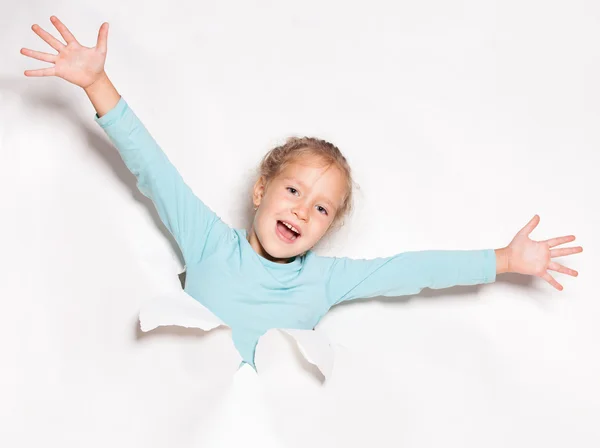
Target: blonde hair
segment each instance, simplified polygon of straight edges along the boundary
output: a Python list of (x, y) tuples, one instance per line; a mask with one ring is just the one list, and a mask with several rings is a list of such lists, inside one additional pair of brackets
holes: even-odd
[(338, 148), (334, 145), (324, 140), (310, 137), (298, 137), (292, 136), (287, 138), (284, 144), (271, 149), (263, 157), (258, 168), (258, 177), (263, 176), (267, 185), (291, 163), (296, 161), (303, 156), (308, 155), (314, 156), (318, 159), (322, 160), (327, 167), (335, 164), (342, 172), (345, 176), (346, 182), (345, 188), (346, 192), (341, 205), (338, 209), (332, 225), (333, 228), (347, 215), (353, 210), (353, 188), (354, 182), (351, 174), (351, 169), (346, 159)]

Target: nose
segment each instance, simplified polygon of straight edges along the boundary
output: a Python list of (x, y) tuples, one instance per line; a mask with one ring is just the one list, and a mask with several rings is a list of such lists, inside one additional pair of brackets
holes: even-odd
[(308, 215), (307, 206), (303, 204), (298, 204), (294, 207), (293, 212), (297, 217), (300, 220), (306, 221), (308, 217)]

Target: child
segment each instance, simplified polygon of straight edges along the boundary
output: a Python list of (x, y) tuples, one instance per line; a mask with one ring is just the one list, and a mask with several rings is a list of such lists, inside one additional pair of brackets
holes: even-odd
[(58, 76), (84, 89), (97, 112), (95, 119), (119, 151), (127, 167), (136, 176), (138, 189), (154, 203), (162, 221), (178, 243), (187, 267), (185, 291), (209, 309), (232, 329), (232, 338), (244, 361), (254, 367), (254, 351), (259, 337), (271, 328), (313, 329), (331, 307), (343, 301), (378, 296), (416, 295), (425, 287), (435, 289), (494, 282), (498, 273), (513, 272), (541, 277), (559, 290), (563, 289), (547, 271), (552, 270), (574, 276), (579, 273), (555, 263), (551, 258), (582, 252), (582, 247), (549, 249), (576, 239), (571, 235), (537, 242), (527, 238), (540, 221), (537, 215), (516, 235), (508, 246), (495, 250), (435, 250), (407, 252), (384, 258), (358, 259), (318, 256), (310, 249), (348, 213), (352, 197), (351, 169), (339, 149), (330, 143), (315, 138), (291, 138), (283, 145), (267, 152), (260, 166), (261, 175), (254, 185), (253, 196), (255, 214), (250, 231), (231, 228), (195, 195), (126, 102), (113, 87), (104, 70), (107, 47), (108, 22), (100, 27), (96, 48), (83, 47), (56, 17), (52, 15), (51, 20), (66, 42), (66, 46), (35, 24), (32, 30), (57, 51), (58, 56), (22, 48), (21, 54), (54, 64), (51, 68), (24, 71), (25, 76)]

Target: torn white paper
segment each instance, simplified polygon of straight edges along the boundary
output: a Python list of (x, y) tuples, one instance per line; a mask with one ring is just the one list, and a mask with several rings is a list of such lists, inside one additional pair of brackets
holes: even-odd
[[(231, 329), (207, 308), (192, 297), (183, 290), (177, 290), (157, 297), (144, 304), (139, 313), (140, 326), (142, 331), (147, 332), (161, 326), (179, 326), (189, 328), (197, 328), (208, 331), (221, 326)], [(277, 329), (293, 338), (300, 353), (307, 361), (317, 367), (326, 379), (330, 377), (333, 366), (333, 350), (326, 336), (319, 331), (315, 330), (289, 329)]]
[[(255, 362), (259, 376), (264, 378), (284, 376), (289, 379), (290, 375), (294, 375), (293, 369), (300, 363), (305, 371), (315, 378), (322, 384), (331, 376), (333, 362), (333, 350), (326, 337), (318, 331), (312, 330), (288, 329), (269, 329), (260, 339), (255, 350)], [(302, 381), (299, 378), (291, 382)]]
[(142, 307), (139, 313), (139, 318), (141, 330), (145, 332), (150, 331), (160, 326), (165, 326), (174, 325), (189, 328), (199, 328), (205, 331), (209, 331), (220, 326), (229, 327), (218, 318), (209, 310), (183, 290), (179, 290), (156, 298), (151, 300)]
[(333, 367), (333, 351), (328, 339), (321, 331), (317, 330), (285, 329), (279, 329), (293, 337), (300, 351), (306, 360), (317, 367), (326, 379), (330, 377)]

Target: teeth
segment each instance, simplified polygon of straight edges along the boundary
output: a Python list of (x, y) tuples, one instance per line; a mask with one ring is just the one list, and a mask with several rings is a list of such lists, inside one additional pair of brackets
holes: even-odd
[(281, 221), (283, 222), (282, 223), (292, 230), (298, 234), (300, 234), (300, 233), (295, 227), (291, 225), (286, 222)]

